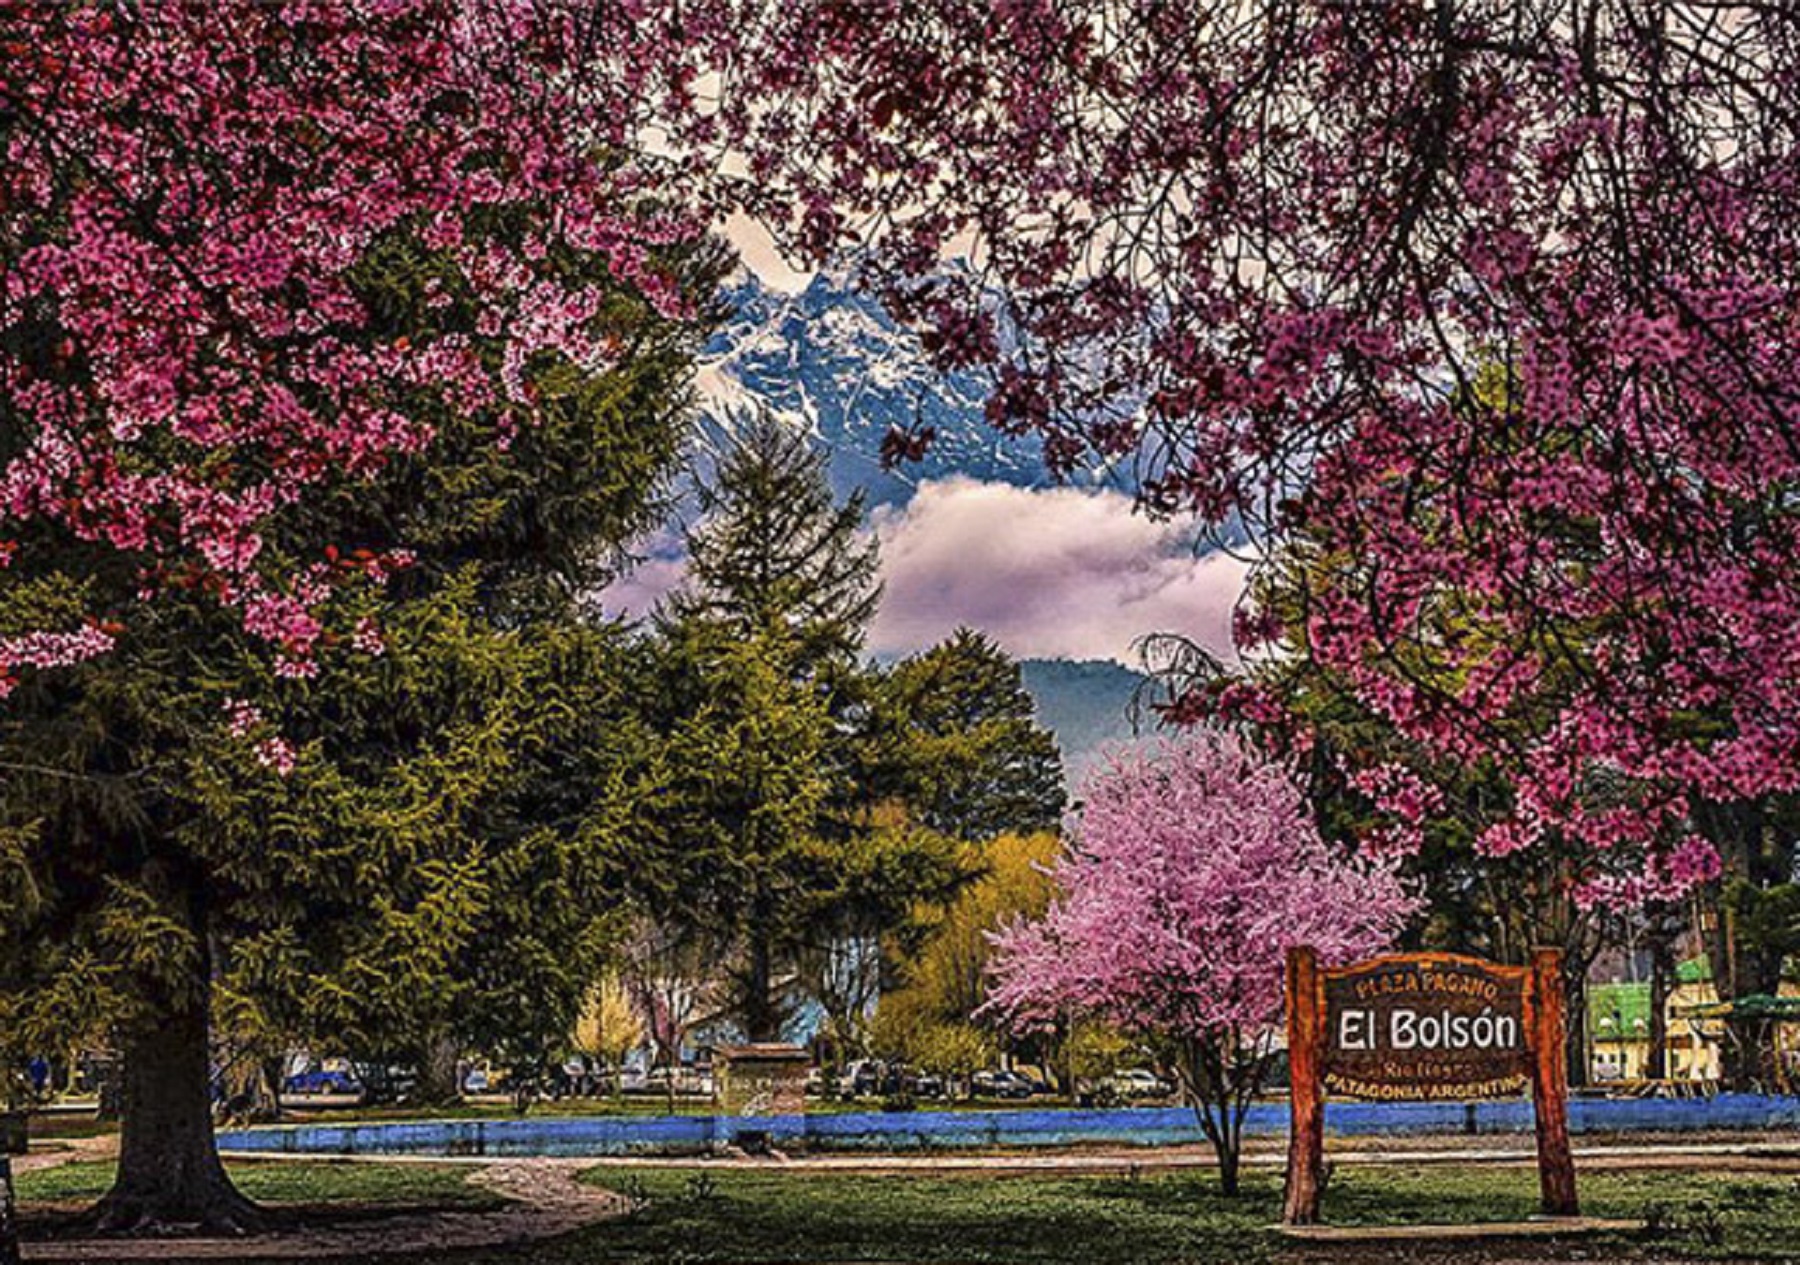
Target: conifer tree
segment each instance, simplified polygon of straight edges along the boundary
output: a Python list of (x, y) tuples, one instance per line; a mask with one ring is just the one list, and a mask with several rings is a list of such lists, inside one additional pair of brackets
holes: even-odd
[(826, 476), (824, 459), (803, 432), (763, 411), (742, 420), (738, 438), (720, 459), (712, 477), (698, 486), (701, 521), (687, 534), (690, 586), (674, 600), (676, 613), (718, 622), (742, 635), (779, 630), (795, 639), (796, 666), (802, 673), (853, 664), (880, 600), (876, 545), (861, 536), (865, 499), (860, 491), (837, 505)]
[(875, 693), (869, 730), (870, 785), (876, 792), (901, 797), (913, 806), (921, 823), (959, 839), (982, 842), (1007, 832), (1055, 831), (1065, 803), (1062, 763), (1054, 736), (1035, 722), (1033, 699), (1023, 686), (1018, 664), (989, 637), (963, 627), (943, 643), (901, 661), (882, 676)]
[(671, 867), (689, 876), (656, 912), (706, 930), (718, 965), (733, 980), (733, 1012), (750, 1040), (777, 1040), (803, 987), (803, 961), (817, 961), (853, 922), (861, 935), (867, 920), (852, 913), (900, 909), (959, 870), (947, 841), (927, 831), (889, 830), (877, 821), (854, 788), (858, 742), (871, 685), (857, 657), (879, 598), (876, 546), (862, 536), (862, 497), (835, 502), (821, 457), (804, 434), (763, 413), (743, 420), (736, 440), (698, 490), (701, 518), (688, 533), (690, 586), (675, 595), (659, 618), (656, 638), (663, 674), (656, 695), (667, 730), (662, 819)]
[[(655, 518), (658, 489), (680, 445), (695, 327), (662, 315), (591, 256), (567, 251), (541, 266), (587, 286), (620, 357), (596, 368), (547, 350), (518, 368), (534, 412), (462, 402), (426, 382), (394, 402), (433, 430), (432, 443), (378, 469), (319, 476), (308, 498), (276, 510), (261, 526), (261, 548), (289, 559), (313, 610), (305, 656), (270, 656), (199, 571), (167, 578), (106, 655), (19, 681), (0, 728), (0, 810), (9, 880), (32, 895), (0, 910), (1, 1019), (47, 1049), (73, 1037), (61, 1014), (98, 1015), (123, 1056), (123, 1130), (118, 1181), (97, 1214), (108, 1228), (179, 1222), (242, 1230), (268, 1219), (230, 1187), (212, 1147), (208, 1023), (216, 1002), (265, 1029), (392, 1053), (418, 1048), (424, 1036), (491, 1045), (522, 1066), (541, 1065), (548, 1042), (570, 1030), (623, 869), (640, 753), (627, 650), (616, 633), (582, 623), (578, 595), (602, 579), (611, 549)], [(372, 241), (352, 273), (372, 344), (457, 339), (498, 361), (505, 337), (484, 335), (462, 294), (461, 255), (406, 230)], [(9, 630), (77, 614), (131, 575), (90, 565), (67, 535), (41, 525), (0, 614)], [(670, 249), (655, 266), (692, 293), (709, 293), (721, 268), (717, 251)], [(516, 236), (534, 213), (517, 207), (470, 213), (462, 240)]]

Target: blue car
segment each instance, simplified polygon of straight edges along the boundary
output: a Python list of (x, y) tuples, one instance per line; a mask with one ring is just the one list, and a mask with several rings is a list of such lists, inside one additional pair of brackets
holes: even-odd
[(363, 1086), (347, 1072), (315, 1069), (287, 1077), (283, 1085), (283, 1093), (289, 1095), (360, 1095), (363, 1091)]

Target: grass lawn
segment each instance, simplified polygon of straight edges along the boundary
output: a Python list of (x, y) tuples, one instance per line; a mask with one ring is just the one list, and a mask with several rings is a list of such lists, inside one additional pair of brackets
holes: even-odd
[[(593, 1169), (583, 1179), (633, 1195), (643, 1206), (630, 1216), (539, 1245), (433, 1255), (447, 1265), (697, 1265), (701, 1262), (798, 1265), (854, 1262), (1121, 1265), (1346, 1261), (1359, 1265), (1394, 1265), (1421, 1258), (1389, 1245), (1299, 1248), (1269, 1229), (1279, 1214), (1281, 1173), (1266, 1168), (1248, 1171), (1240, 1198), (1222, 1198), (1208, 1173), (1107, 1176), (859, 1175), (687, 1168)], [(1800, 1181), (1794, 1174), (1675, 1171), (1589, 1171), (1580, 1177), (1584, 1211), (1600, 1217), (1644, 1219), (1656, 1203), (1671, 1209), (1679, 1226), (1666, 1236), (1581, 1237), (1557, 1243), (1484, 1243), (1425, 1259), (1454, 1262), (1703, 1258), (1800, 1261)], [(1468, 1222), (1525, 1219), (1536, 1209), (1536, 1173), (1531, 1167), (1343, 1166), (1335, 1173), (1325, 1207), (1334, 1224)], [(269, 1202), (457, 1205), (488, 1197), (461, 1184), (464, 1169), (412, 1165), (272, 1163), (234, 1166), (233, 1173), (249, 1195)], [(89, 1163), (26, 1177), (21, 1194), (29, 1201), (91, 1198), (104, 1188), (106, 1167)]]
[[(503, 1202), (497, 1195), (466, 1183), (470, 1170), (467, 1166), (449, 1165), (286, 1161), (233, 1163), (227, 1166), (234, 1182), (250, 1198), (271, 1204), (454, 1207), (467, 1210), (497, 1207)], [(18, 1175), (17, 1199), (29, 1214), (32, 1205), (87, 1203), (100, 1199), (113, 1181), (114, 1165), (109, 1162), (80, 1162)]]
[[(1235, 1201), (1220, 1197), (1208, 1174), (1101, 1177), (868, 1176), (655, 1170), (633, 1177), (609, 1168), (586, 1179), (641, 1196), (648, 1202), (638, 1214), (531, 1250), (469, 1254), (455, 1258), (459, 1265), (579, 1265), (583, 1263), (782, 1262), (786, 1265), (854, 1261), (1118, 1265), (1305, 1260), (1399, 1261), (1392, 1247), (1301, 1251), (1268, 1228), (1279, 1216), (1281, 1174), (1261, 1169), (1246, 1174), (1244, 1193)], [(1563, 1245), (1515, 1244), (1499, 1249), (1512, 1259), (1746, 1258), (1800, 1260), (1800, 1186), (1792, 1174), (1669, 1172), (1588, 1173), (1581, 1178), (1584, 1211), (1600, 1217), (1644, 1219), (1653, 1203), (1669, 1204), (1688, 1227), (1656, 1240), (1619, 1236), (1571, 1239)], [(1524, 1220), (1537, 1208), (1534, 1169), (1344, 1166), (1336, 1174), (1326, 1202), (1329, 1219), (1340, 1225)], [(1492, 1243), (1451, 1259), (1481, 1260), (1496, 1249)], [(1725, 1237), (1712, 1243), (1699, 1226), (1716, 1223)]]

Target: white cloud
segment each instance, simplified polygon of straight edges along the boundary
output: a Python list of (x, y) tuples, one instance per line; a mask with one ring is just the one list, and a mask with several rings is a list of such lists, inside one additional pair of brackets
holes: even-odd
[(1156, 523), (1132, 512), (1132, 500), (1119, 492), (1069, 489), (1032, 490), (959, 478), (925, 484), (905, 508), (878, 511), (874, 525), (881, 542), (886, 594), (869, 640), (872, 652), (905, 654), (935, 643), (963, 624), (986, 632), (1017, 657), (1111, 658), (1131, 665), (1133, 641), (1151, 632), (1178, 632), (1221, 654), (1229, 650), (1230, 613), (1244, 585), (1245, 565), (1221, 554), (1194, 555), (1191, 530), (1180, 524)]
[(812, 271), (794, 268), (783, 256), (768, 229), (755, 219), (741, 212), (733, 212), (725, 224), (724, 235), (738, 253), (739, 261), (768, 288), (786, 294), (794, 294), (804, 290), (816, 274)]
[[(1149, 632), (1179, 633), (1222, 655), (1230, 654), (1230, 614), (1244, 586), (1245, 564), (1220, 554), (1195, 555), (1192, 530), (1181, 524), (1155, 523), (1133, 512), (1131, 498), (1114, 491), (1066, 489), (1033, 490), (960, 478), (925, 482), (907, 506), (878, 508), (871, 523), (880, 543), (885, 593), (867, 644), (872, 653), (892, 657), (925, 649), (965, 625), (986, 633), (1017, 657), (1112, 659), (1135, 667), (1132, 643)], [(611, 613), (644, 614), (685, 576), (684, 560), (669, 555), (666, 538), (646, 561), (601, 594), (602, 608)]]
[(601, 611), (608, 616), (642, 617), (648, 615), (662, 597), (681, 585), (686, 575), (686, 556), (673, 556), (661, 551), (653, 553), (600, 592), (598, 598)]

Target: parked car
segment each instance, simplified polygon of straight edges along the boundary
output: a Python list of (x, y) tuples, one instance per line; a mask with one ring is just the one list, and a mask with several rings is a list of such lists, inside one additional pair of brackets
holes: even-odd
[(1162, 1097), (1171, 1093), (1173, 1087), (1146, 1069), (1131, 1069), (1115, 1073), (1107, 1082), (1113, 1090), (1125, 1099), (1137, 1099)]
[(348, 1071), (337, 1069), (313, 1068), (287, 1077), (283, 1082), (282, 1093), (288, 1096), (360, 1096), (364, 1091), (363, 1085)]
[(667, 1066), (656, 1068), (649, 1072), (645, 1081), (646, 1086), (651, 1092), (665, 1094), (670, 1093), (670, 1083), (673, 1078), (673, 1090), (676, 1094), (706, 1096), (714, 1093), (714, 1080), (711, 1068), (686, 1065), (672, 1072)]
[(1007, 1099), (1026, 1099), (1044, 1090), (1041, 1083), (1014, 1071), (1005, 1069), (992, 1069), (976, 1073), (972, 1079), (972, 1089), (976, 1096)]
[(853, 1061), (846, 1067), (846, 1082), (852, 1095), (862, 1097), (898, 1092), (898, 1077), (891, 1074), (889, 1067), (882, 1060), (865, 1059)]
[(910, 1082), (902, 1086), (916, 1097), (923, 1098), (940, 1098), (946, 1095), (946, 1085), (943, 1079), (933, 1074), (919, 1074), (906, 1079)]

